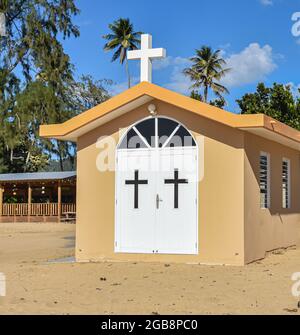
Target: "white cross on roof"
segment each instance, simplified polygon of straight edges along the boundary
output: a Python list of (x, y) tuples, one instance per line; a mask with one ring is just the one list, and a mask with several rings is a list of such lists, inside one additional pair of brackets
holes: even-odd
[(141, 50), (128, 51), (127, 56), (128, 60), (134, 60), (141, 59), (141, 82), (145, 81), (152, 83), (152, 60), (157, 59), (166, 58), (166, 49), (160, 48), (152, 49), (152, 36), (148, 34), (142, 34), (141, 37)]

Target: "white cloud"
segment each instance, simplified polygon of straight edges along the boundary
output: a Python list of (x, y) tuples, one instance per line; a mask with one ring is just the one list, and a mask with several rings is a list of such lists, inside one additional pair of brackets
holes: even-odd
[(273, 72), (277, 67), (277, 66), (274, 60), (275, 57), (272, 50), (271, 46), (267, 45), (262, 47), (257, 43), (252, 43), (239, 53), (233, 54), (226, 59), (227, 65), (232, 70), (222, 79), (222, 84), (229, 87), (234, 87), (241, 86), (262, 80), (269, 74)]
[(260, 3), (265, 6), (268, 6), (273, 5), (273, 0), (260, 0)]
[[(128, 81), (125, 81), (125, 82), (113, 84), (110, 88), (109, 91), (109, 93), (113, 96), (117, 95), (123, 92), (128, 89)], [(131, 86), (133, 86), (137, 84), (139, 82), (140, 78), (136, 77), (132, 77), (131, 80)]]
[[(189, 93), (189, 88), (191, 85), (190, 81), (182, 73), (183, 69), (189, 66), (190, 62), (188, 58), (167, 56), (165, 59), (157, 60), (153, 61), (153, 70), (156, 71), (162, 70), (168, 68), (172, 68), (171, 78), (170, 79), (172, 82), (169, 84), (163, 85), (166, 87), (175, 91), (185, 94)], [(112, 96), (114, 96), (123, 92), (128, 89), (128, 80), (123, 82), (114, 84), (110, 87), (109, 92)], [(131, 85), (134, 86), (140, 82), (140, 77), (131, 77)], [(140, 64), (137, 65), (140, 66)]]
[(169, 89), (183, 94), (188, 94), (190, 90), (190, 88), (192, 84), (189, 78), (187, 77), (183, 74), (183, 70), (191, 65), (191, 61), (187, 58), (179, 57), (167, 57), (170, 59), (168, 60), (169, 66), (173, 66), (171, 74), (170, 80), (171, 81), (164, 85), (164, 86)]
[(155, 60), (153, 62), (153, 70), (161, 70), (170, 66), (172, 62), (173, 58), (169, 56), (163, 59), (157, 60)]
[(171, 81), (165, 85), (164, 86), (169, 89), (179, 93), (186, 94), (188, 94), (190, 90), (192, 83), (189, 78), (185, 76), (182, 72), (182, 69), (181, 69), (177, 67), (176, 68), (175, 67), (171, 76)]
[[(261, 46), (257, 43), (251, 43), (239, 53), (229, 54), (224, 50), (222, 50), (222, 55), (225, 59), (228, 67), (232, 69), (223, 79), (221, 83), (229, 88), (241, 86), (257, 82), (264, 79), (277, 68), (275, 60), (282, 57), (282, 56), (274, 54), (271, 46), (267, 45)], [(189, 94), (192, 83), (189, 78), (182, 73), (184, 68), (189, 67), (191, 64), (189, 58), (169, 56), (165, 59), (153, 62), (153, 69), (156, 71), (167, 69), (171, 70), (170, 75), (170, 79), (162, 86), (182, 94)], [(114, 85), (110, 90), (111, 94), (115, 95), (125, 91), (128, 87), (127, 81), (122, 83)], [(132, 85), (139, 83), (139, 77), (134, 77), (132, 80)]]
[(190, 62), (188, 58), (167, 56), (166, 58), (159, 60), (154, 60), (153, 63), (153, 69), (155, 70), (159, 70), (172, 66), (186, 67)]
[[(232, 54), (226, 57), (226, 52), (222, 49), (222, 54), (227, 63), (227, 67), (231, 68), (231, 71), (222, 79), (222, 84), (229, 88), (242, 86), (256, 82), (263, 79), (275, 70), (277, 66), (274, 59), (278, 56), (273, 54), (272, 48), (268, 45), (262, 47), (257, 43), (252, 43), (239, 53)], [(190, 62), (188, 58), (181, 58), (179, 57), (175, 58), (169, 57), (168, 61), (163, 65), (173, 66), (170, 82), (163, 86), (183, 94), (188, 94), (191, 86), (191, 81), (181, 72), (184, 68), (189, 66)]]

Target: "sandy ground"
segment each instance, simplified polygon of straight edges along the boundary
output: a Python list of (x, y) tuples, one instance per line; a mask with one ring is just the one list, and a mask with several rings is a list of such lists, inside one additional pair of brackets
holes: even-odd
[(291, 277), (293, 273), (300, 272), (300, 249), (293, 248), (287, 251), (273, 253), (264, 260), (245, 267), (235, 267), (192, 265), (128, 263), (54, 264), (46, 261), (59, 258), (73, 256), (75, 226), (63, 224), (0, 224), (0, 271), (6, 275), (7, 283), (7, 297), (0, 297), (0, 314), (300, 314), (300, 309), (297, 309), (298, 300), (291, 295), (292, 282)]

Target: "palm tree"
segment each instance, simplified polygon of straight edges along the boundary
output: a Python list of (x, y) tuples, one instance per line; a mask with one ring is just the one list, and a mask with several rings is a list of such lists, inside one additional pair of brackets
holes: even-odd
[(127, 55), (127, 51), (132, 50), (136, 50), (141, 43), (140, 38), (141, 32), (134, 32), (133, 25), (130, 21), (130, 19), (125, 19), (121, 18), (108, 25), (111, 33), (102, 37), (108, 41), (105, 45), (103, 50), (108, 51), (116, 50), (113, 55), (112, 62), (115, 62), (118, 58), (123, 66), (124, 60), (126, 63), (126, 70), (128, 78), (128, 87), (130, 88), (131, 84), (128, 63)]
[(204, 88), (204, 95), (203, 93), (204, 102), (207, 102), (208, 96), (208, 90), (210, 89), (217, 95), (220, 99), (224, 93), (229, 93), (228, 89), (224, 86), (219, 83), (220, 79), (224, 77), (230, 70), (229, 68), (224, 68), (226, 62), (220, 55), (220, 50), (213, 51), (210, 47), (206, 46), (202, 46), (202, 48), (196, 50), (196, 55), (189, 59), (192, 63), (191, 67), (184, 70), (183, 73), (190, 78), (193, 83), (194, 84), (190, 87), (194, 89)]

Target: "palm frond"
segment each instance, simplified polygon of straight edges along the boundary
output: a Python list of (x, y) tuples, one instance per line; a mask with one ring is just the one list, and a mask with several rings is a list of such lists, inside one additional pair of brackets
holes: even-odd
[(117, 39), (113, 39), (115, 40), (110, 41), (104, 45), (104, 50), (106, 51), (110, 51), (118, 47), (119, 45), (119, 40)]
[(204, 90), (204, 99), (206, 102), (207, 98), (208, 90), (211, 89), (219, 98), (222, 95), (220, 94), (229, 93), (228, 89), (224, 86), (218, 82), (232, 69), (227, 68), (223, 68), (226, 66), (226, 61), (221, 56), (221, 51), (219, 50), (213, 51), (211, 47), (206, 46), (202, 46), (201, 48), (196, 50), (194, 56), (189, 59), (193, 63), (190, 67), (183, 70), (184, 74), (189, 77), (193, 84), (192, 84), (191, 88), (195, 89), (195, 88), (199, 89), (202, 87)]
[(102, 38), (108, 40), (112, 40), (116, 38), (116, 35), (114, 34), (105, 34), (107, 35), (103, 35)]
[(229, 94), (229, 90), (224, 86), (218, 83), (214, 82), (215, 83), (212, 83), (211, 87), (214, 92), (217, 93), (224, 93)]
[(111, 62), (112, 61), (113, 62), (117, 60), (119, 58), (120, 58), (121, 53), (122, 49), (120, 46), (117, 51), (113, 54)]
[(112, 61), (119, 59), (121, 64), (123, 64), (126, 58), (128, 50), (133, 50), (137, 49), (140, 44), (140, 38), (141, 32), (135, 32), (133, 26), (129, 18), (120, 18), (116, 20), (108, 26), (111, 32), (102, 37), (108, 41), (103, 47), (105, 51), (111, 51), (117, 49), (112, 58)]

